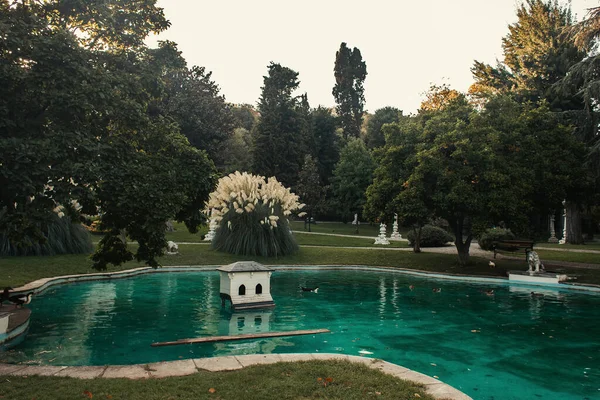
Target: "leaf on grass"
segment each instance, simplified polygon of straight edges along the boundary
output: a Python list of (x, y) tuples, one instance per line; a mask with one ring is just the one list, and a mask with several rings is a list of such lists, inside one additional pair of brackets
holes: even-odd
[(329, 377), (328, 377), (324, 380), (328, 383), (329, 383), (333, 382), (333, 378)]
[(113, 398), (113, 396), (111, 395), (106, 395), (106, 398), (109, 399), (109, 400)]
[(421, 397), (420, 394), (416, 393), (414, 393), (414, 397), (419, 398)]
[(317, 377), (317, 381), (320, 382), (322, 381), (322, 378), (319, 377), (318, 379)]
[(83, 395), (89, 398), (90, 399), (94, 398), (93, 397), (93, 395), (90, 391), (86, 390), (83, 393)]
[(215, 393), (216, 391), (216, 389), (214, 388), (209, 388), (208, 392), (211, 393)]

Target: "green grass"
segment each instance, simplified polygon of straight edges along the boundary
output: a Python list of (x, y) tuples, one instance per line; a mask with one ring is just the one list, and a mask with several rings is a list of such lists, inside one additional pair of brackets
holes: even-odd
[[(319, 233), (330, 233), (347, 235), (368, 236), (372, 236), (374, 239), (379, 233), (379, 224), (361, 224), (359, 227), (359, 234), (356, 233), (356, 227), (350, 223), (345, 224), (340, 222), (320, 222), (316, 224), (311, 224), (311, 231)], [(290, 225), (293, 231), (309, 231), (304, 229), (304, 222), (300, 221), (291, 221)], [(404, 238), (409, 228), (400, 227), (399, 231)], [(392, 233), (392, 222), (387, 225), (387, 237)]]
[[(432, 397), (424, 393), (423, 386), (407, 382), (360, 364), (337, 361), (311, 361), (309, 362), (283, 363), (253, 366), (235, 371), (213, 373), (204, 371), (189, 376), (158, 379), (135, 380), (121, 379), (101, 379), (87, 380), (68, 378), (32, 376), (26, 377), (0, 376), (0, 398), (15, 400), (53, 400), (58, 399), (71, 400), (92, 399), (163, 400), (239, 399), (250, 400), (269, 400), (275, 398), (280, 400), (323, 399), (357, 400), (370, 398), (381, 399), (411, 400), (417, 398), (416, 393), (422, 400), (432, 400)], [(332, 381), (324, 384), (329, 377)]]
[(367, 239), (352, 237), (331, 236), (321, 235), (315, 235), (307, 233), (295, 232), (294, 234), (298, 243), (302, 245), (330, 246), (339, 247), (391, 247), (395, 248), (404, 247), (409, 247), (408, 242), (402, 241), (390, 241), (390, 245), (383, 246), (381, 245), (374, 245), (375, 236), (373, 239)]
[[(267, 265), (358, 265), (385, 266), (445, 273), (491, 276), (506, 276), (506, 271), (515, 269), (522, 270), (527, 268), (524, 260), (496, 260), (496, 268), (489, 268), (487, 259), (471, 257), (471, 264), (464, 267), (458, 266), (456, 255), (450, 254), (428, 253), (415, 254), (409, 251), (399, 251), (372, 249), (312, 248), (302, 248), (297, 254), (279, 258), (237, 256), (214, 251), (206, 244), (179, 246), (180, 254), (172, 256), (165, 256), (160, 259), (161, 265), (222, 265), (241, 260), (254, 260)], [(40, 278), (64, 275), (97, 272), (91, 269), (92, 264), (88, 256), (80, 255), (70, 256), (34, 257), (0, 257), (0, 287), (9, 286), (15, 287)], [(564, 270), (583, 276), (582, 282), (600, 284), (600, 264), (597, 270), (583, 270), (568, 268)], [(115, 271), (143, 266), (143, 264), (136, 262), (130, 262), (118, 267), (112, 267), (108, 271)]]
[(547, 251), (536, 249), (535, 250), (542, 261), (548, 260), (563, 261), (579, 263), (596, 264), (600, 264), (600, 254), (572, 252)]
[(564, 244), (564, 245), (553, 243), (539, 242), (534, 245), (534, 250), (539, 247), (540, 248), (545, 247), (561, 249), (570, 249), (591, 250), (600, 250), (600, 242), (591, 242), (581, 245)]

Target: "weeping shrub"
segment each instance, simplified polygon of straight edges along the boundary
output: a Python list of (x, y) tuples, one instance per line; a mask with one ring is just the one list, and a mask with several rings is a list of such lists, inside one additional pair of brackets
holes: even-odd
[[(448, 232), (441, 228), (436, 226), (430, 225), (424, 225), (421, 232), (421, 236), (420, 247), (441, 247), (454, 240), (454, 238)], [(407, 233), (407, 238), (410, 244), (412, 245), (415, 238), (415, 234), (412, 230)]]
[(494, 241), (507, 240), (514, 240), (515, 236), (510, 229), (496, 228), (490, 228), (483, 233), (478, 240), (479, 247), (484, 250), (493, 250), (492, 246)]
[(91, 253), (94, 248), (92, 243), (90, 234), (82, 224), (75, 223), (61, 212), (52, 214), (42, 230), (46, 239), (43, 244), (37, 243), (27, 246), (15, 246), (9, 241), (7, 236), (4, 232), (0, 232), (0, 256), (45, 256), (61, 254), (82, 254)]
[(294, 211), (299, 210), (305, 205), (298, 204), (298, 197), (272, 177), (267, 180), (263, 177), (245, 173), (236, 172), (219, 180), (216, 191), (210, 194), (205, 212), (219, 224), (212, 242), (212, 247), (216, 250), (239, 255), (282, 256), (294, 253), (298, 250), (298, 245), (290, 230), (288, 218)]

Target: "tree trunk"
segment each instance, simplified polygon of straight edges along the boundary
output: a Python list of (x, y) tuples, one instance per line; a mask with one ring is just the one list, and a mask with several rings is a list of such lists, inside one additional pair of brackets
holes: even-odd
[(309, 210), (308, 215), (308, 232), (311, 232), (311, 226), (312, 212), (313, 211)]
[(574, 244), (583, 244), (582, 225), (582, 219), (581, 212), (577, 204), (573, 202), (567, 202), (565, 207), (567, 211), (567, 243)]
[(419, 226), (417, 230), (417, 226), (413, 226), (413, 230), (415, 238), (413, 244), (413, 252), (416, 253), (420, 253), (421, 251), (420, 244), (421, 236), (422, 226)]
[(465, 266), (469, 262), (470, 252), (470, 246), (472, 239), (472, 235), (470, 232), (470, 228), (465, 240), (463, 242), (464, 217), (458, 217), (453, 227), (455, 235), (455, 246), (457, 250), (459, 263), (460, 266)]

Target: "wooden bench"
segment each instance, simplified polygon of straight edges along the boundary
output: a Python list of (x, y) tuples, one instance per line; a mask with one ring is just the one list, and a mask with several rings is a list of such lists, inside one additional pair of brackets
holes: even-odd
[(527, 262), (527, 257), (529, 252), (533, 250), (534, 241), (528, 240), (504, 240), (500, 241), (493, 241), (494, 260), (496, 258), (496, 254), (500, 251), (515, 252), (523, 250), (525, 251), (525, 259)]

